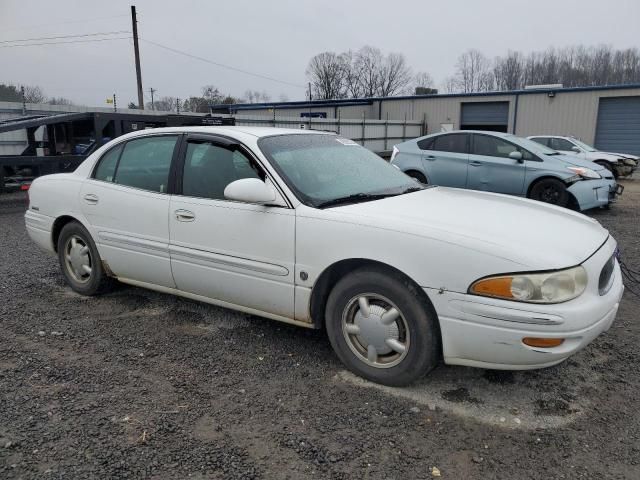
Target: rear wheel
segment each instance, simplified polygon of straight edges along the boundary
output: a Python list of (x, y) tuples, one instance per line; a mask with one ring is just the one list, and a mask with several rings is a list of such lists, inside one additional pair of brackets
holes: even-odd
[(569, 194), (564, 183), (558, 179), (550, 178), (546, 178), (537, 182), (532, 188), (530, 192), (530, 198), (536, 200), (552, 204), (563, 207), (567, 207), (569, 202)]
[(57, 245), (60, 266), (67, 282), (75, 292), (84, 295), (95, 295), (105, 290), (111, 285), (111, 281), (105, 273), (95, 244), (86, 228), (76, 221), (66, 224), (61, 230)]
[(327, 333), (334, 350), (345, 366), (358, 375), (375, 382), (392, 386), (404, 386), (423, 376), (437, 365), (440, 353), (439, 342), (439, 331), (435, 311), (414, 284), (400, 275), (377, 268), (365, 268), (355, 271), (340, 280), (329, 295), (325, 313)]
[(411, 170), (413, 171), (410, 171), (406, 172), (407, 175), (416, 180), (422, 184), (428, 184), (428, 181), (425, 175), (420, 172)]

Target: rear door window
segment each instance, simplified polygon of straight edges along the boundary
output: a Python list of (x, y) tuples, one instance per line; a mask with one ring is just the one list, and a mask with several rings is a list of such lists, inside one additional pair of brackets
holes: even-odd
[(170, 167), (178, 137), (172, 135), (141, 138), (132, 140), (126, 143), (115, 172), (115, 183), (126, 186), (159, 193), (166, 193), (168, 189)]
[(434, 142), (430, 149), (436, 151), (455, 153), (468, 153), (468, 134), (450, 134), (436, 137)]

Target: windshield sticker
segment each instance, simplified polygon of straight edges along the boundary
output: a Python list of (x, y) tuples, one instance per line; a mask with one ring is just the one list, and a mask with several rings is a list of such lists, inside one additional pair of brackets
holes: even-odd
[(359, 144), (354, 141), (350, 139), (337, 137), (336, 140), (338, 142), (344, 145), (351, 146), (358, 146)]

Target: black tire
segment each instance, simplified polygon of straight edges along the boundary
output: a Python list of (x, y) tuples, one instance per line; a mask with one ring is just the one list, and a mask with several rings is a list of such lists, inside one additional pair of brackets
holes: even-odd
[[(390, 386), (404, 386), (425, 375), (437, 365), (440, 357), (440, 332), (436, 313), (432, 306), (415, 284), (398, 273), (375, 267), (366, 267), (354, 271), (341, 279), (332, 290), (328, 299), (325, 312), (325, 322), (329, 339), (336, 354), (349, 370), (360, 376), (377, 383)], [(364, 358), (364, 353), (356, 353), (360, 347), (369, 352), (361, 342), (362, 330), (357, 334), (348, 334), (346, 324), (356, 325), (356, 320), (349, 324), (349, 320), (362, 313), (359, 297), (372, 294), (368, 304), (369, 317), (360, 317), (361, 322), (367, 322), (370, 317), (376, 323), (375, 329), (387, 328), (384, 338), (388, 336), (391, 328), (397, 333), (396, 339), (405, 346), (404, 353), (399, 353), (393, 350), (385, 355), (382, 349), (371, 364)], [(384, 327), (376, 320), (382, 318), (379, 313), (384, 311), (385, 306), (395, 307), (400, 313), (396, 321), (388, 327)], [(375, 299), (382, 296), (384, 300)]]
[(601, 166), (605, 168), (611, 172), (615, 180), (619, 179), (618, 178), (618, 173), (616, 169), (610, 164), (612, 163), (602, 160), (597, 160), (593, 163), (596, 163)]
[(530, 192), (530, 198), (536, 200), (563, 207), (568, 207), (570, 197), (565, 184), (560, 180), (553, 178), (546, 178), (537, 182), (532, 188)]
[[(59, 236), (57, 246), (59, 262), (63, 274), (67, 282), (74, 291), (83, 295), (90, 296), (102, 293), (111, 287), (112, 281), (105, 273), (101, 260), (94, 242), (86, 228), (77, 222), (73, 221), (65, 225), (62, 229)], [(79, 268), (74, 268), (74, 265), (86, 265), (91, 269), (89, 273)], [(86, 248), (86, 256), (80, 252)]]
[(406, 172), (407, 175), (416, 180), (422, 184), (427, 185), (428, 181), (425, 175), (419, 172), (413, 170), (411, 171)]

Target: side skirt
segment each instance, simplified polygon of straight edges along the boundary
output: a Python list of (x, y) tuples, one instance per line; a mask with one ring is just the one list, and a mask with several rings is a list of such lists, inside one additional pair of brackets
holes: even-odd
[(124, 278), (114, 277), (119, 281), (123, 283), (164, 293), (175, 295), (190, 299), (250, 314), (257, 316), (290, 324), (302, 327), (313, 329), (314, 325), (311, 323), (298, 321), (290, 318), (265, 312), (242, 306), (186, 292), (176, 289)]

